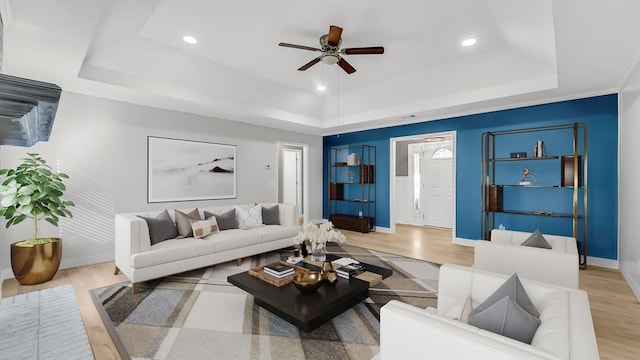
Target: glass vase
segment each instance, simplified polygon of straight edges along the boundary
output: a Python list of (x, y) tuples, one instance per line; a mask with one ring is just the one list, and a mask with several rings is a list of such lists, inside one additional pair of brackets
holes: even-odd
[(318, 244), (312, 243), (311, 260), (317, 262), (324, 262), (326, 259), (326, 249), (325, 244)]

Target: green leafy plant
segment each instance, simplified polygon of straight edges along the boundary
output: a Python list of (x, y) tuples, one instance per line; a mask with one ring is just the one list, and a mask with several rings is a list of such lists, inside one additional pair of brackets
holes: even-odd
[(46, 238), (38, 239), (38, 224), (40, 220), (44, 220), (57, 227), (60, 217), (72, 217), (72, 213), (66, 208), (75, 206), (73, 202), (61, 200), (66, 188), (62, 180), (70, 178), (66, 174), (52, 172), (51, 167), (36, 153), (28, 153), (28, 158), (22, 158), (23, 162), (15, 169), (0, 169), (0, 176), (6, 176), (0, 187), (0, 194), (3, 198), (0, 202), (0, 215), (6, 219), (6, 229), (27, 219), (33, 219), (34, 234), (32, 239), (23, 241), (19, 245), (30, 246), (40, 243), (46, 243), (52, 240)]

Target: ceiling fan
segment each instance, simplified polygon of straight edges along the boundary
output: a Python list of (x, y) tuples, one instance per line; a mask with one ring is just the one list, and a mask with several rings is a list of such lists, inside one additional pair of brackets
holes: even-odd
[(343, 70), (349, 74), (355, 73), (356, 69), (345, 60), (341, 55), (383, 54), (385, 49), (381, 46), (369, 47), (350, 48), (340, 49), (341, 41), (341, 36), (343, 29), (337, 26), (331, 25), (328, 34), (322, 35), (319, 40), (321, 47), (317, 48), (306, 46), (287, 43), (279, 43), (279, 46), (288, 47), (312, 51), (320, 51), (322, 54), (299, 68), (298, 71), (304, 71), (321, 61), (327, 64), (338, 64)]

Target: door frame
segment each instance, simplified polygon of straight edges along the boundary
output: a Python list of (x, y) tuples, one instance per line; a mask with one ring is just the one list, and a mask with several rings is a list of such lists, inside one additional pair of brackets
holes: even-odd
[(283, 149), (287, 148), (289, 149), (302, 150), (302, 207), (299, 211), (305, 222), (308, 221), (309, 207), (309, 167), (308, 163), (309, 159), (309, 144), (279, 141), (278, 141), (276, 142), (277, 154), (277, 192), (276, 197), (278, 202), (281, 202), (282, 188), (282, 173), (283, 169), (282, 160)]
[(456, 173), (457, 153), (457, 131), (453, 130), (451, 131), (437, 132), (411, 135), (400, 137), (395, 137), (390, 139), (390, 176), (389, 181), (390, 185), (389, 202), (390, 228), (389, 226), (390, 233), (395, 233), (396, 229), (395, 198), (396, 150), (396, 142), (400, 141), (415, 140), (422, 139), (426, 137), (443, 136), (447, 135), (453, 137), (452, 144), (453, 157), (452, 162), (453, 189), (452, 198), (453, 203), (452, 226), (452, 243), (456, 243), (456, 225), (457, 203), (456, 199), (457, 179)]
[[(433, 155), (440, 149), (449, 149), (454, 155), (453, 144), (452, 140), (449, 140), (442, 142), (423, 143), (421, 148), (422, 152), (422, 164), (421, 169), (424, 175), (432, 173), (434, 162)], [(421, 194), (421, 199), (423, 206), (423, 216), (424, 214), (422, 225), (438, 227), (438, 225), (426, 225), (430, 220), (429, 215), (434, 213), (434, 207), (430, 205), (430, 197), (432, 188), (431, 186), (430, 177), (425, 176), (423, 180), (423, 190)], [(450, 166), (452, 167), (451, 176), (453, 176), (453, 158), (449, 159), (443, 160), (434, 160), (438, 162), (445, 161), (450, 161)], [(452, 189), (452, 201), (453, 199), (453, 186), (454, 182), (452, 177), (451, 181)], [(446, 228), (452, 228), (453, 224), (450, 224), (450, 226), (446, 226)], [(451, 206), (451, 211), (454, 212), (454, 206)], [(449, 214), (451, 217), (451, 221), (453, 221), (453, 215)]]

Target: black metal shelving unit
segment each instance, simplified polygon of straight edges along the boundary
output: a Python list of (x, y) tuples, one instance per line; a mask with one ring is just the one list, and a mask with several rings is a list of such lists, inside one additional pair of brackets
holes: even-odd
[(359, 145), (357, 146), (333, 147), (328, 149), (328, 183), (329, 187), (328, 196), (328, 219), (338, 228), (366, 233), (375, 231), (376, 208), (375, 204), (376, 198), (375, 166), (376, 160), (376, 147), (369, 145)]
[[(482, 134), (481, 164), (482, 168), (481, 227), (481, 233), (484, 239), (490, 240), (490, 231), (496, 227), (495, 216), (499, 213), (527, 216), (539, 216), (571, 219), (572, 234), (578, 241), (581, 268), (586, 268), (587, 262), (587, 203), (587, 182), (588, 158), (587, 125), (580, 123), (562, 125), (519, 129), (491, 132), (486, 132)], [(496, 145), (502, 138), (512, 135), (527, 133), (538, 133), (542, 134), (554, 131), (572, 131), (572, 152), (567, 154), (535, 157), (496, 157)], [(533, 211), (514, 208), (510, 209), (503, 208), (503, 188), (552, 189), (572, 192), (572, 213), (557, 213), (541, 209)], [(496, 164), (503, 162), (519, 162), (524, 163), (533, 161), (549, 162), (553, 161), (561, 163), (558, 169), (560, 184), (528, 184), (496, 183)]]

